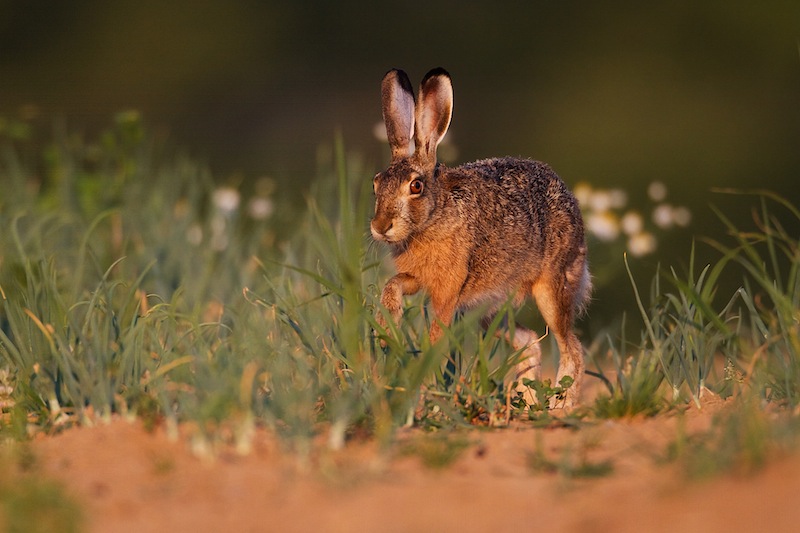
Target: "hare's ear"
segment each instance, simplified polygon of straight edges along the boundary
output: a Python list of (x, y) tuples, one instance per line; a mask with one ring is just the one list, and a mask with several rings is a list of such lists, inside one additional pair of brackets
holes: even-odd
[(417, 153), (430, 162), (435, 163), (437, 146), (442, 140), (448, 129), (452, 115), (453, 99), (453, 93), (450, 75), (443, 68), (435, 68), (426, 74), (420, 86), (419, 99), (416, 110), (416, 120), (415, 141)]
[(414, 112), (415, 104), (412, 86), (408, 77), (404, 71), (397, 69), (392, 69), (384, 76), (381, 87), (383, 115), (393, 160), (411, 155), (411, 142), (414, 129)]

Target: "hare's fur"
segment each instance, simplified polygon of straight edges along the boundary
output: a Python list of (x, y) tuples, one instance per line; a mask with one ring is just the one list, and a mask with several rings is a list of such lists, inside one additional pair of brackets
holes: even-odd
[[(407, 75), (394, 69), (385, 75), (382, 86), (383, 112), (392, 153), (391, 165), (373, 179), (377, 205), (370, 229), (374, 238), (389, 245), (398, 272), (385, 286), (380, 300), (396, 322), (402, 318), (402, 297), (422, 290), (428, 294), (436, 317), (431, 326), (431, 342), (441, 338), (441, 325), (449, 325), (456, 311), (488, 302), (492, 313), (512, 296), (518, 305), (528, 296), (533, 296), (542, 315), (557, 340), (561, 354), (557, 381), (567, 374), (575, 379), (565, 402), (570, 407), (578, 401), (584, 368), (583, 349), (573, 330), (574, 319), (588, 301), (591, 290), (583, 225), (578, 203), (562, 181), (545, 163), (515, 158), (488, 159), (449, 169), (436, 161), (436, 148), (448, 129), (452, 110), (452, 87), (448, 73), (437, 68), (424, 77), (416, 104)], [(517, 325), (510, 342), (527, 356), (518, 368), (518, 376), (541, 379), (541, 355), (535, 333)], [(378, 320), (383, 324), (383, 313), (378, 312)]]

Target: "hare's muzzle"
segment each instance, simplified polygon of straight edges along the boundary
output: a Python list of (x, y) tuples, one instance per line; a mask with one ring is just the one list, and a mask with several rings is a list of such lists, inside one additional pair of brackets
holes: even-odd
[(375, 240), (382, 241), (391, 242), (393, 235), (393, 220), (386, 218), (380, 218), (376, 217), (371, 221), (370, 228), (372, 236)]

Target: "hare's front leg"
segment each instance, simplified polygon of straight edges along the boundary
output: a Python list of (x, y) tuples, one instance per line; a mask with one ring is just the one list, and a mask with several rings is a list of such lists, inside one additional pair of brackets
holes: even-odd
[[(419, 291), (420, 285), (417, 279), (411, 275), (406, 273), (399, 273), (390, 279), (385, 286), (382, 292), (381, 301), (382, 306), (388, 310), (396, 325), (399, 325), (403, 312), (403, 296), (414, 294)], [(386, 330), (387, 325), (384, 313), (379, 309), (376, 314), (377, 323)], [(384, 345), (383, 340), (380, 344)]]

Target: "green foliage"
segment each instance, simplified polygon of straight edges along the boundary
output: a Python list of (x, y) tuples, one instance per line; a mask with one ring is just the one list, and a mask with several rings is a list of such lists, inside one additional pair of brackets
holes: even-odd
[(81, 531), (81, 513), (76, 504), (69, 499), (61, 486), (51, 482), (30, 478), (26, 478), (12, 488), (4, 487), (0, 492), (0, 501), (3, 505), (6, 525), (5, 531), (12, 533), (31, 533), (61, 531), (67, 533)]
[[(521, 390), (516, 388), (516, 383), (511, 384), (516, 393), (512, 396), (511, 404), (517, 412), (527, 414), (527, 418), (543, 425), (557, 420), (552, 414), (551, 410), (563, 407), (567, 391), (574, 383), (574, 379), (570, 376), (563, 376), (557, 385), (552, 385), (551, 379), (537, 380), (531, 380), (523, 377), (521, 384), (534, 392), (535, 401), (525, 400), (525, 393)], [(586, 413), (577, 410), (569, 414), (571, 422), (579, 421)], [(566, 423), (566, 419), (557, 419), (561, 421)]]
[(621, 344), (617, 346), (610, 336), (605, 337), (614, 371), (613, 381), (606, 376), (601, 367), (597, 353), (605, 343), (601, 343), (588, 353), (596, 363), (598, 371), (597, 375), (607, 385), (607, 393), (603, 392), (597, 397), (592, 408), (595, 415), (601, 418), (621, 418), (639, 415), (653, 416), (665, 410), (668, 406), (663, 397), (661, 387), (664, 380), (664, 374), (660, 366), (660, 362), (652, 350), (640, 348), (637, 354), (628, 356), (626, 351), (621, 350), (619, 346), (628, 346), (624, 335), (625, 327), (623, 319)]
[(741, 292), (742, 300), (747, 311), (746, 327), (742, 334), (749, 336), (747, 350), (753, 354), (746, 363), (748, 377), (758, 388), (763, 397), (797, 406), (800, 402), (800, 240), (786, 231), (779, 218), (770, 212), (769, 205), (774, 204), (794, 222), (800, 221), (800, 211), (783, 198), (767, 191), (756, 191), (761, 203), (760, 210), (754, 213), (755, 229), (750, 231), (742, 230), (722, 213), (717, 213), (727, 227), (735, 242), (736, 246), (728, 246), (715, 242), (711, 243), (728, 258), (742, 266), (747, 276), (745, 286)]
[(38, 426), (46, 428), (93, 416), (107, 417), (113, 412), (141, 413), (153, 423), (164, 417), (172, 421), (198, 419), (203, 429), (237, 410), (229, 407), (240, 398), (240, 373), (249, 363), (231, 356), (231, 325), (238, 309), (252, 308), (241, 296), (242, 287), (259, 274), (252, 256), (269, 257), (275, 254), (272, 219), (239, 208), (240, 193), (230, 188), (215, 188), (207, 173), (186, 159), (162, 156), (163, 149), (147, 137), (136, 113), (121, 113), (114, 128), (92, 143), (61, 131), (47, 148), (42, 163), (22, 159), (19, 141), (1, 145), (0, 180), (10, 187), (0, 200), (0, 221), (6, 229), (0, 236), (4, 256), (0, 260), (0, 356), (8, 367), (13, 383), (11, 422), (27, 418), (15, 415), (21, 409), (32, 415)]
[(564, 446), (559, 457), (553, 458), (545, 452), (543, 443), (544, 437), (538, 433), (534, 450), (527, 455), (528, 469), (535, 473), (557, 474), (568, 479), (596, 478), (608, 476), (613, 473), (614, 465), (611, 460), (594, 460), (589, 457), (592, 447), (592, 443), (584, 440), (576, 448), (572, 446)]
[(37, 475), (35, 458), (26, 445), (17, 445), (2, 449), (3, 453), (0, 457), (0, 466), (4, 473), (0, 480), (0, 530), (10, 533), (41, 533), (57, 531), (67, 533), (83, 531), (83, 514), (77, 503), (69, 496), (60, 484)]
[(462, 455), (471, 444), (470, 440), (457, 432), (437, 432), (432, 434), (428, 434), (412, 439), (401, 446), (400, 453), (404, 455), (413, 455), (418, 457), (426, 467), (435, 469), (449, 466)]
[[(421, 404), (417, 409), (416, 418), (422, 424), (435, 427), (454, 423), (468, 425), (505, 426), (513, 414), (521, 414), (526, 406), (522, 397), (515, 392), (516, 383), (508, 383), (507, 378), (511, 375), (522, 354), (502, 339), (499, 328), (505, 323), (513, 323), (513, 308), (508, 304), (499, 310), (492, 322), (484, 330), (480, 324), (486, 310), (478, 309), (465, 313), (448, 328), (444, 328), (449, 344), (450, 352), (447, 356), (441, 351), (444, 346), (428, 347), (426, 337), (422, 335), (422, 348), (435, 351), (438, 360), (447, 360), (444, 369), (439, 365), (435, 381), (425, 388)], [(428, 329), (423, 321), (422, 330)]]
[(772, 457), (797, 449), (800, 438), (800, 419), (785, 412), (778, 412), (765, 408), (760, 400), (750, 397), (739, 400), (735, 406), (716, 415), (709, 430), (693, 435), (687, 435), (684, 425), (679, 425), (677, 436), (667, 449), (667, 457), (679, 464), (686, 475), (692, 478), (700, 478), (729, 473), (745, 475), (755, 473)]
[(660, 363), (660, 368), (664, 378), (671, 388), (673, 401), (678, 401), (684, 388), (698, 406), (712, 376), (714, 359), (720, 355), (736, 358), (738, 346), (736, 342), (736, 329), (729, 326), (729, 322), (738, 322), (739, 317), (730, 313), (738, 295), (736, 293), (719, 312), (713, 308), (718, 278), (727, 262), (727, 258), (722, 260), (712, 268), (707, 265), (696, 279), (694, 272), (694, 249), (692, 249), (689, 264), (688, 279), (684, 281), (672, 268), (667, 279), (678, 291), (663, 293), (659, 275), (654, 278), (651, 290), (651, 306), (649, 312), (645, 308), (635, 283), (628, 269), (635, 296), (645, 327), (646, 336), (642, 344), (644, 350), (650, 349)]
[[(346, 156), (341, 141), (321, 160), (318, 180), (303, 217), (293, 213), (291, 231), (279, 211), (269, 215), (272, 190), (267, 186), (254, 191), (255, 210), (237, 187), (216, 185), (203, 169), (184, 159), (171, 157), (148, 136), (136, 113), (126, 113), (95, 143), (61, 131), (38, 163), (19, 156), (26, 135), (0, 139), (0, 179), (9, 191), (0, 200), (0, 298), (0, 433), (21, 440), (33, 433), (117, 414), (140, 417), (149, 428), (164, 423), (171, 432), (184, 423), (198, 451), (212, 453), (217, 445), (232, 443), (246, 453), (254, 425), (270, 427), (303, 454), (322, 427), (329, 428), (329, 447), (339, 448), (355, 434), (374, 436), (387, 445), (398, 427), (412, 423), (431, 429), (468, 425), (505, 426), (515, 417), (537, 425), (581, 427), (590, 410), (553, 414), (572, 382), (522, 381), (537, 395), (533, 403), (509, 379), (523, 354), (513, 350), (500, 331), (515, 320), (513, 306), (504, 306), (484, 331), (480, 324), (484, 309), (471, 310), (445, 330), (448, 342), (430, 346), (424, 297), (409, 298), (401, 324), (381, 327), (376, 320), (381, 284), (390, 274), (379, 247), (371, 245), (365, 228), (372, 206), (369, 172), (358, 159)], [(697, 269), (692, 251), (684, 275), (673, 269), (654, 278), (647, 304), (630, 276), (644, 331), (636, 343), (619, 337), (603, 334), (588, 351), (606, 388), (590, 408), (597, 418), (655, 415), (690, 398), (699, 405), (711, 392), (742, 396), (754, 389), (762, 400), (797, 405), (800, 379), (798, 317), (800, 286), (798, 245), (769, 214), (764, 201), (756, 232), (739, 232), (728, 221), (735, 246), (713, 243), (723, 255), (716, 264)], [(606, 472), (607, 466), (582, 459), (582, 451), (558, 461), (538, 456), (539, 469), (555, 468), (570, 477)], [(729, 298), (719, 296), (719, 278), (736, 263), (745, 269), (744, 285)]]

